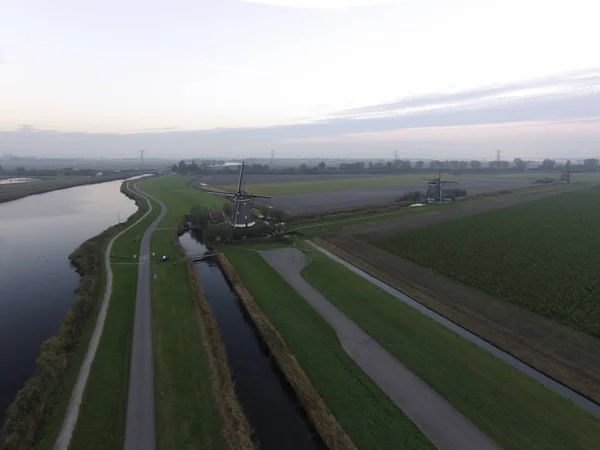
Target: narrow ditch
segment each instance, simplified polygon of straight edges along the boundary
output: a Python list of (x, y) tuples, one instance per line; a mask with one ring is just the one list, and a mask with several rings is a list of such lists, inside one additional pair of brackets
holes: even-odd
[[(253, 438), (258, 442), (260, 450), (283, 449), (297, 450), (312, 449), (325, 449), (326, 445), (310, 423), (293, 390), (270, 355), (269, 349), (263, 342), (251, 319), (244, 310), (236, 293), (223, 274), (213, 258), (209, 258), (194, 264), (204, 291), (205, 297), (211, 307), (219, 328), (227, 352), (229, 367), (238, 399), (253, 430)], [(180, 243), (189, 254), (197, 255), (208, 251), (204, 245), (198, 241), (199, 235), (186, 233), (180, 237)]]

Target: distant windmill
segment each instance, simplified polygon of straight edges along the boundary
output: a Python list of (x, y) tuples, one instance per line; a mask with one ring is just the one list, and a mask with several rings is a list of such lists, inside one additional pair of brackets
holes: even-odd
[(437, 161), (438, 165), (438, 175), (435, 179), (427, 181), (428, 185), (427, 195), (427, 199), (441, 202), (443, 201), (443, 185), (450, 183), (457, 183), (456, 181), (442, 180), (441, 178), (440, 161)]
[(561, 174), (561, 180), (560, 178), (561, 183), (570, 184), (572, 180), (571, 174), (573, 173), (577, 173), (577, 171), (575, 171), (571, 170), (571, 163), (568, 159), (565, 165), (565, 169)]
[(241, 228), (250, 227), (254, 225), (256, 221), (252, 213), (254, 202), (256, 198), (270, 199), (270, 196), (256, 195), (247, 193), (242, 190), (243, 175), (244, 169), (244, 161), (241, 165), (237, 193), (217, 192), (211, 192), (211, 194), (226, 197), (233, 202), (233, 210), (231, 224), (233, 228)]

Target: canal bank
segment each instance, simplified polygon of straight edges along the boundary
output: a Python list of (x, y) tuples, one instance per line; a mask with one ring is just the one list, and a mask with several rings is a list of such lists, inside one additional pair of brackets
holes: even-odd
[[(252, 436), (261, 449), (321, 449), (327, 447), (310, 423), (294, 391), (281, 371), (240, 300), (235, 290), (228, 281), (218, 264), (215, 257), (207, 257), (206, 260), (193, 263), (194, 272), (200, 283), (204, 299), (208, 304), (216, 322), (220, 336), (224, 344), (230, 376), (235, 386), (235, 393), (253, 431)], [(197, 255), (211, 252), (197, 239), (201, 238), (196, 232), (193, 238), (189, 231), (180, 236), (180, 243), (187, 253)]]
[(135, 203), (120, 193), (120, 180), (107, 183), (73, 188), (25, 198), (12, 202), (0, 204), (0, 364), (0, 423), (4, 417), (4, 412), (27, 377), (31, 375), (42, 343), (57, 332), (60, 322), (72, 304), (79, 277), (69, 260), (69, 255), (83, 242), (118, 222), (120, 217), (123, 221), (137, 210)]
[(63, 177), (51, 179), (25, 178), (15, 178), (0, 180), (0, 203), (8, 202), (24, 198), (33, 195), (37, 195), (65, 189), (75, 188), (74, 187), (120, 181), (134, 176), (135, 172), (126, 172), (115, 175), (107, 176), (83, 176)]

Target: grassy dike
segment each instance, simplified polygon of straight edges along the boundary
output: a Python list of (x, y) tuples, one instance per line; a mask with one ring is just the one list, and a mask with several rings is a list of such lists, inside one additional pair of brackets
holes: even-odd
[(81, 276), (72, 307), (62, 320), (57, 334), (42, 345), (34, 373), (26, 382), (7, 411), (7, 419), (0, 435), (0, 449), (29, 449), (35, 444), (35, 448), (51, 448), (58, 433), (75, 383), (93, 331), (105, 288), (104, 252), (107, 244), (113, 237), (143, 216), (147, 210), (147, 204), (129, 192), (123, 183), (121, 191), (135, 201), (139, 209), (126, 222), (112, 227), (82, 244), (69, 256)]
[(553, 392), (515, 371), (507, 365), (429, 319), (316, 250), (308, 247), (303, 249), (314, 261), (302, 271), (302, 276), (328, 299), (410, 369), (443, 396), (458, 410), (505, 449), (585, 449), (600, 448), (600, 421)]
[(156, 429), (158, 449), (208, 448), (213, 449), (252, 449), (251, 430), (236, 397), (228, 367), (226, 352), (216, 322), (204, 297), (193, 266), (183, 253), (175, 234), (183, 215), (188, 213), (192, 206), (212, 203), (213, 197), (185, 187), (185, 177), (166, 177), (143, 183), (143, 190), (164, 201), (168, 208), (167, 214), (151, 238), (151, 251), (158, 255), (168, 255), (171, 261), (165, 263), (155, 260), (151, 263), (151, 270), (158, 278), (151, 280), (152, 318), (154, 341)]
[[(224, 268), (237, 291), (287, 378), (295, 389), (307, 413), (330, 448), (348, 448), (341, 430), (336, 430), (336, 421), (356, 448), (365, 449), (401, 448), (420, 449), (433, 449), (432, 445), (415, 426), (347, 355), (341, 346), (333, 329), (266, 262), (258, 253), (242, 247), (228, 246), (220, 249), (236, 272), (228, 274), (227, 263)], [(339, 436), (336, 445), (329, 444), (335, 436)], [(334, 418), (327, 419), (329, 412)]]
[[(133, 254), (138, 254), (140, 241), (137, 236), (142, 234), (160, 212), (160, 207), (153, 202), (151, 212), (139, 223), (121, 235), (113, 244), (111, 255), (111, 262), (113, 274), (113, 287), (103, 331), (87, 382), (70, 446), (70, 450), (119, 448), (123, 445), (125, 428), (129, 375), (131, 345), (138, 266)], [(124, 264), (113, 256), (130, 252), (132, 248), (135, 250), (128, 261)]]

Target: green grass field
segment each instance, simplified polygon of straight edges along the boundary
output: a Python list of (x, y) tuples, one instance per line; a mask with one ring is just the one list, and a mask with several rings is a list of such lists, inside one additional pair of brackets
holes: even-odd
[[(331, 179), (319, 179), (306, 181), (290, 182), (264, 183), (248, 184), (243, 187), (254, 194), (263, 195), (282, 195), (308, 193), (342, 190), (378, 188), (404, 186), (410, 184), (415, 184), (428, 179), (428, 175), (392, 175), (388, 176), (367, 177), (345, 178), (339, 178), (332, 176)], [(237, 186), (230, 185), (221, 187), (221, 188), (229, 192), (237, 190)]]
[(221, 249), (231, 263), (262, 311), (277, 329), (330, 410), (357, 447), (361, 449), (385, 449), (392, 448), (429, 449), (434, 448), (414, 425), (364, 373), (354, 363), (343, 350), (334, 331), (264, 260), (258, 253), (234, 246), (228, 246)]
[(78, 419), (69, 448), (73, 450), (84, 449), (102, 449), (117, 448), (123, 446), (125, 426), (131, 345), (131, 339), (133, 328), (133, 317), (138, 265), (121, 265), (113, 267), (113, 291), (102, 335), (87, 383), (79, 413)]
[[(220, 449), (225, 447), (221, 433), (221, 418), (216, 402), (213, 390), (212, 375), (202, 341), (186, 265), (179, 255), (179, 251), (170, 243), (174, 230), (161, 230), (153, 233), (151, 247), (160, 255), (169, 255), (169, 259), (177, 264), (157, 262), (151, 263), (151, 271), (159, 276), (156, 280), (152, 279), (151, 297), (152, 301), (152, 318), (154, 341), (156, 427), (158, 449), (190, 449), (194, 448)], [(159, 192), (154, 192), (158, 197), (162, 197)]]
[(600, 244), (600, 236), (594, 228), (600, 219), (600, 211), (595, 205), (600, 199), (600, 185), (580, 190), (422, 229), (383, 238), (374, 242), (380, 247), (434, 269), (451, 277), (474, 286), (502, 299), (600, 338), (600, 304), (597, 300), (600, 289), (600, 279), (597, 272), (600, 262), (600, 253), (595, 250)]
[(445, 210), (458, 208), (464, 205), (462, 202), (454, 202), (450, 204), (436, 205), (435, 204), (424, 207), (408, 208), (404, 208), (392, 211), (382, 213), (358, 215), (353, 217), (335, 220), (326, 220), (295, 227), (290, 227), (289, 232), (297, 232), (307, 237), (312, 237), (336, 231), (345, 228), (356, 227), (393, 220), (405, 217), (411, 217), (418, 216), (425, 213), (431, 213), (434, 208), (442, 208)]
[[(312, 180), (300, 181), (261, 183), (247, 183), (244, 188), (255, 194), (275, 196), (343, 190), (400, 187), (410, 185), (416, 185), (432, 178), (432, 174), (403, 174), (348, 178), (341, 178), (334, 176)], [(477, 178), (502, 178), (523, 179), (525, 185), (535, 180), (548, 177), (559, 180), (561, 173), (546, 173), (524, 172), (520, 173), (497, 174), (489, 173), (466, 173), (459, 175), (446, 174), (444, 178), (456, 181), (462, 181)], [(574, 182), (600, 182), (600, 173), (575, 173), (571, 175)], [(237, 185), (226, 185), (218, 188), (231, 192), (237, 190)], [(425, 184), (421, 190), (427, 189)]]
[(585, 449), (600, 448), (600, 421), (496, 359), (391, 296), (314, 249), (308, 251), (314, 262), (302, 271), (302, 276), (410, 369), (447, 399), (456, 408), (505, 449)]

